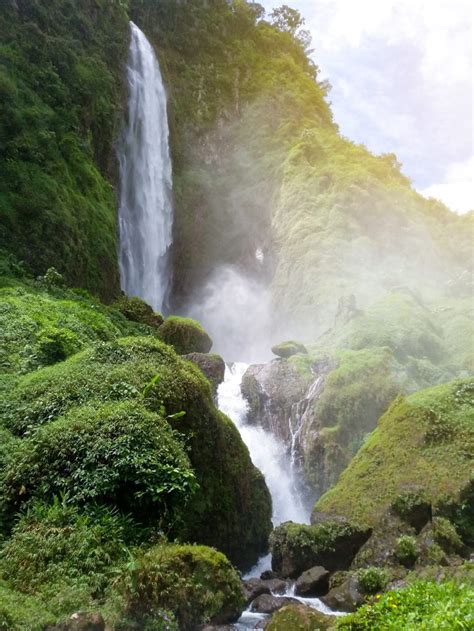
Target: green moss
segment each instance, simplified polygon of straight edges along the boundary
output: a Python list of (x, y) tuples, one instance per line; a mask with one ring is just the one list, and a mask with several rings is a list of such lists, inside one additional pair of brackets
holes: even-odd
[[(87, 474), (80, 466), (84, 457), (86, 461), (94, 454), (93, 425), (101, 426), (101, 420), (91, 408), (100, 409), (105, 403), (124, 413), (121, 421), (131, 429), (134, 423), (150, 424), (150, 439), (144, 436), (145, 444), (159, 433), (159, 419), (154, 430), (155, 414), (163, 415), (163, 408), (170, 422), (186, 443), (189, 457), (199, 488), (188, 502), (181, 521), (174, 524), (172, 532), (183, 539), (213, 545), (226, 552), (232, 560), (243, 565), (250, 565), (265, 548), (271, 525), (271, 501), (263, 477), (251, 463), (249, 454), (234, 425), (214, 408), (209, 384), (197, 367), (179, 358), (172, 349), (154, 337), (132, 337), (106, 343), (98, 343), (63, 362), (37, 371), (21, 378), (2, 403), (2, 414), (8, 427), (16, 434), (24, 437), (25, 445), (34, 445), (37, 435), (42, 444), (56, 444), (60, 454), (61, 434), (70, 437), (70, 449), (75, 450), (74, 432), (71, 428), (75, 421), (84, 428), (83, 453), (73, 462), (82, 481)], [(43, 482), (48, 479), (46, 452), (30, 451), (24, 447), (20, 450), (24, 457), (26, 477), (28, 459), (39, 457), (41, 463), (35, 483), (43, 496), (51, 492)], [(126, 441), (138, 447), (137, 439), (127, 430), (122, 433), (124, 463), (131, 473), (135, 464), (126, 462)], [(104, 447), (108, 440), (112, 449), (114, 432), (112, 412), (104, 426)], [(65, 487), (69, 487), (67, 470), (58, 470), (57, 480), (63, 480)], [(93, 475), (115, 477), (113, 469), (100, 469)], [(133, 421), (143, 405), (149, 410), (142, 420)], [(146, 465), (136, 472), (146, 485)], [(135, 472), (132, 477), (119, 483), (134, 486)], [(179, 470), (183, 461), (180, 455), (176, 461)], [(153, 491), (147, 499), (159, 500)], [(51, 478), (55, 493), (59, 490), (56, 482)], [(128, 409), (132, 413), (129, 421), (124, 411)], [(141, 456), (137, 451), (135, 463), (139, 463)], [(151, 452), (143, 458), (153, 458)], [(127, 402), (125, 407), (115, 405)], [(25, 478), (26, 489), (30, 482)], [(14, 482), (11, 489), (18, 487)]]
[(160, 327), (164, 320), (160, 313), (155, 313), (151, 307), (141, 299), (137, 297), (130, 297), (122, 296), (119, 300), (114, 303), (114, 307), (124, 315), (128, 320), (146, 325), (155, 328)]
[(334, 618), (303, 605), (291, 605), (278, 610), (271, 618), (269, 625), (265, 628), (269, 631), (303, 631), (323, 631), (327, 629), (335, 629), (336, 622)]
[(374, 524), (403, 491), (415, 487), (420, 490), (433, 505), (451, 498), (455, 502), (469, 482), (471, 472), (470, 455), (473, 449), (474, 433), (473, 380), (457, 381), (418, 392), (405, 399), (401, 397), (395, 400), (388, 411), (379, 421), (379, 425), (341, 476), (339, 483), (316, 503), (317, 510), (332, 512), (369, 524)]
[(196, 321), (190, 318), (186, 318), (175, 316), (169, 316), (160, 327), (158, 333), (159, 338), (167, 344), (173, 347), (178, 354), (186, 354), (195, 352), (208, 353), (212, 346), (212, 340), (200, 324)]
[(125, 598), (125, 615), (139, 622), (142, 618), (151, 616), (157, 607), (174, 612), (182, 629), (191, 629), (204, 622), (219, 624), (234, 621), (238, 618), (245, 604), (239, 577), (223, 554), (203, 546), (168, 546), (159, 545), (138, 556), (133, 567), (118, 579), (118, 589), (123, 590)]
[(43, 283), (25, 282), (15, 281), (0, 289), (0, 366), (3, 372), (15, 374), (32, 371), (40, 367), (61, 361), (81, 350), (90, 342), (111, 340), (123, 335), (134, 333), (146, 333), (150, 329), (129, 322), (117, 311), (104, 306), (85, 292), (50, 287), (46, 288)]
[(278, 344), (272, 347), (272, 352), (279, 357), (284, 358), (288, 358), (294, 355), (299, 354), (306, 354), (307, 350), (304, 345), (298, 342), (292, 341), (287, 341)]

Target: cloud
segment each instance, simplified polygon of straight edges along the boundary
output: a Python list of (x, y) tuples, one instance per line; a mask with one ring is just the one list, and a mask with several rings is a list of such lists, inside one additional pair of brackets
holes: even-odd
[(464, 213), (474, 209), (474, 157), (466, 161), (453, 164), (449, 167), (442, 182), (430, 186), (419, 192), (426, 197), (433, 197), (440, 200), (453, 210), (459, 213)]
[[(473, 154), (472, 93), (472, 11), (470, 0), (354, 0), (293, 0), (290, 4), (301, 11), (313, 36), (314, 58), (321, 70), (321, 78), (328, 78), (333, 87), (330, 97), (335, 119), (344, 135), (357, 142), (363, 143), (375, 153), (394, 151), (404, 166), (404, 171), (413, 181), (416, 187), (423, 190), (445, 181), (451, 165), (467, 162)], [(267, 10), (279, 2), (266, 2)]]

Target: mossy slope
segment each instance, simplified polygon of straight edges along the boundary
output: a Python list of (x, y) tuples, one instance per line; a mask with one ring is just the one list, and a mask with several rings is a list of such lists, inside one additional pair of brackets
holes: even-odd
[(377, 427), (341, 476), (339, 482), (316, 503), (315, 509), (340, 515), (373, 526), (402, 492), (412, 489), (420, 489), (433, 505), (442, 505), (458, 499), (463, 490), (468, 487), (472, 474), (472, 454), (474, 450), (474, 383), (472, 379), (452, 382), (421, 391), (406, 398), (400, 397), (395, 400), (386, 414), (381, 418)]
[[(173, 350), (155, 338), (130, 337), (107, 343), (99, 343), (63, 362), (22, 377), (6, 398), (2, 407), (6, 425), (16, 435), (26, 437), (33, 432), (32, 442), (43, 435), (48, 444), (54, 435), (53, 427), (64, 428), (67, 434), (69, 425), (84, 417), (84, 431), (97, 415), (79, 407), (85, 405), (97, 407), (104, 403), (129, 402), (130, 410), (125, 414), (140, 414), (140, 406), (144, 405), (151, 411), (168, 417), (169, 423), (181, 434), (189, 449), (189, 456), (199, 487), (187, 505), (181, 522), (173, 527), (173, 531), (184, 539), (214, 545), (226, 552), (236, 562), (244, 564), (252, 562), (258, 552), (264, 549), (270, 526), (270, 499), (262, 475), (252, 466), (248, 452), (234, 425), (214, 408), (209, 384), (196, 367), (178, 357)], [(68, 482), (61, 490), (55, 477), (53, 488), (41, 482), (39, 487), (48, 494), (67, 490)], [(23, 473), (28, 479), (28, 465)], [(77, 462), (81, 468), (82, 455)], [(30, 452), (26, 448), (26, 461)]]

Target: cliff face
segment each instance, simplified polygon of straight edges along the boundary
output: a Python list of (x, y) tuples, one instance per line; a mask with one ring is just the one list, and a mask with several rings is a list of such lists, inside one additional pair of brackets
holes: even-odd
[(0, 7), (0, 91), (0, 134), (2, 149), (0, 172), (0, 203), (1, 215), (0, 246), (12, 253), (37, 275), (53, 265), (63, 272), (71, 284), (88, 288), (108, 299), (118, 292), (118, 278), (116, 257), (116, 198), (113, 187), (115, 179), (114, 144), (118, 135), (124, 97), (122, 72), (128, 44), (128, 15), (120, 1), (102, 2), (55, 0), (47, 3), (20, 0), (2, 3)]

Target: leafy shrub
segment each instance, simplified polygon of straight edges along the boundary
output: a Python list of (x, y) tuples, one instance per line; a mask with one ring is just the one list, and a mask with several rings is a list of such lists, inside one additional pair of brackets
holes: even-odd
[(163, 609), (175, 612), (181, 629), (190, 629), (203, 622), (219, 624), (234, 621), (238, 618), (244, 605), (244, 599), (238, 574), (223, 554), (212, 549), (201, 546), (175, 545), (159, 545), (138, 556), (134, 562), (118, 580), (117, 588), (124, 592), (126, 604), (125, 615), (137, 620), (152, 616), (155, 609)]
[(12, 590), (4, 581), (0, 581), (0, 631), (42, 631), (50, 625), (54, 624), (56, 619), (40, 599)]
[(410, 567), (415, 561), (418, 555), (416, 538), (412, 536), (407, 535), (403, 535), (397, 539), (396, 543), (396, 547), (394, 553), (397, 560), (405, 566)]
[(358, 583), (365, 594), (374, 594), (384, 589), (390, 579), (390, 575), (388, 571), (382, 568), (374, 567), (371, 567), (362, 569), (357, 572)]
[(448, 519), (441, 517), (435, 517), (432, 524), (433, 534), (435, 540), (443, 550), (449, 553), (462, 551), (463, 547), (463, 542), (455, 527)]
[(356, 613), (341, 620), (337, 628), (349, 631), (390, 631), (395, 630), (412, 631), (453, 630), (468, 631), (473, 628), (474, 620), (474, 589), (466, 584), (457, 584), (450, 582), (438, 584), (434, 582), (417, 581), (406, 588), (398, 591), (391, 591), (381, 596), (377, 596), (372, 602), (361, 607)]
[(57, 271), (55, 267), (49, 267), (43, 276), (38, 277), (38, 282), (49, 290), (56, 287), (62, 287), (65, 285), (65, 281), (64, 276)]
[(39, 497), (47, 500), (58, 494), (67, 493), (71, 501), (81, 504), (100, 502), (119, 507), (123, 512), (129, 512), (142, 521), (160, 523), (168, 527), (196, 488), (195, 477), (178, 436), (161, 417), (138, 404), (130, 402), (109, 404), (98, 408), (90, 407), (75, 408), (63, 417), (40, 428), (30, 437), (23, 440), (12, 454), (6, 467), (4, 479), (4, 494), (10, 504), (14, 506), (32, 497)]
[(103, 596), (110, 581), (116, 574), (116, 568), (128, 558), (126, 544), (130, 537), (132, 525), (130, 520), (110, 510), (95, 506), (90, 514), (81, 513), (79, 509), (55, 498), (52, 504), (37, 502), (22, 516), (14, 528), (11, 537), (2, 547), (0, 561), (0, 571), (3, 578), (15, 589), (23, 593), (35, 595), (48, 604), (48, 608), (57, 615), (67, 615), (78, 608), (89, 607), (93, 599)]

